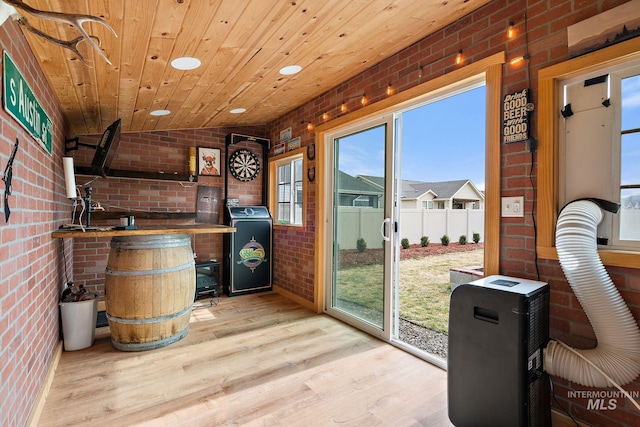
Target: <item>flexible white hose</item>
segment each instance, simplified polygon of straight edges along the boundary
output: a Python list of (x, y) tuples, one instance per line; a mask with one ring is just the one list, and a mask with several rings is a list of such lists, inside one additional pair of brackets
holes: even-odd
[[(608, 387), (615, 386), (606, 378), (609, 377), (619, 385), (631, 383), (640, 373), (640, 328), (605, 269), (597, 252), (597, 226), (602, 219), (602, 211), (593, 201), (581, 200), (568, 204), (559, 215), (556, 232), (556, 245), (559, 261), (566, 278), (583, 308), (593, 328), (598, 343), (595, 348), (584, 350), (567, 348), (551, 340), (544, 351), (544, 368), (546, 372), (585, 386), (596, 387)], [(606, 377), (582, 358), (589, 360), (607, 374)]]

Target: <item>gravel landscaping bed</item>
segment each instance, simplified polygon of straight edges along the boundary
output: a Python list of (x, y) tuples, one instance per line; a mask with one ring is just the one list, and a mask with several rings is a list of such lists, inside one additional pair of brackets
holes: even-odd
[[(427, 352), (446, 359), (448, 350), (448, 335), (437, 331), (432, 330), (402, 318), (399, 318), (399, 339), (404, 342)], [(339, 306), (345, 311), (358, 314), (356, 316), (374, 323), (382, 322), (382, 313), (367, 307), (365, 307), (342, 300), (340, 300)]]
[(448, 352), (448, 335), (435, 331), (431, 330), (408, 321), (404, 319), (400, 319), (399, 328), (399, 339), (406, 343), (414, 346), (427, 352), (446, 359)]

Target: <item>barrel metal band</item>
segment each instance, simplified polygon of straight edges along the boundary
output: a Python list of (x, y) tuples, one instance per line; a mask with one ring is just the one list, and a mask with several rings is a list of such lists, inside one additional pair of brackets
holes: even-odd
[(124, 351), (134, 352), (152, 350), (170, 345), (171, 344), (180, 340), (186, 336), (189, 330), (188, 325), (183, 331), (177, 334), (163, 339), (150, 341), (151, 342), (133, 343), (121, 343), (116, 341), (112, 339), (112, 344), (117, 350)]
[(174, 235), (162, 235), (140, 236), (116, 236), (112, 238), (111, 247), (119, 249), (130, 250), (163, 249), (167, 248), (186, 247), (190, 249), (191, 242), (188, 235), (184, 234), (176, 234)]
[(122, 318), (110, 315), (109, 313), (106, 313), (106, 318), (120, 324), (143, 324), (156, 323), (160, 322), (174, 319), (190, 313), (192, 309), (191, 305), (184, 310), (170, 315), (152, 318)]
[(167, 273), (185, 270), (191, 268), (195, 268), (195, 261), (192, 262), (176, 266), (157, 269), (151, 270), (134, 270), (128, 271), (114, 270), (108, 267), (105, 270), (106, 274), (117, 276), (137, 276), (162, 274)]
[(134, 242), (112, 242), (111, 245), (112, 248), (127, 250), (139, 250), (156, 249), (177, 248), (186, 246), (184, 241), (169, 241), (147, 242)]

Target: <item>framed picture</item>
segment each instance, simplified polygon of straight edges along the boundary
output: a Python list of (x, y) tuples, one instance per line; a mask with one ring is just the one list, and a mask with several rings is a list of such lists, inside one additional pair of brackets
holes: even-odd
[(197, 148), (198, 152), (197, 154), (198, 162), (198, 175), (205, 176), (221, 176), (220, 167), (220, 149), (200, 147)]
[(290, 127), (286, 129), (285, 129), (280, 132), (280, 143), (282, 143), (288, 141), (292, 136), (292, 128)]
[(301, 140), (300, 137), (295, 137), (297, 138), (293, 138), (288, 141), (287, 146), (288, 151), (291, 151), (299, 148)]
[(585, 54), (605, 47), (640, 35), (640, 0), (633, 0), (592, 17), (576, 23), (567, 27), (567, 41), (568, 51), (571, 58)]
[(281, 144), (276, 144), (274, 150), (274, 155), (276, 156), (284, 153), (286, 144), (284, 143), (279, 143)]

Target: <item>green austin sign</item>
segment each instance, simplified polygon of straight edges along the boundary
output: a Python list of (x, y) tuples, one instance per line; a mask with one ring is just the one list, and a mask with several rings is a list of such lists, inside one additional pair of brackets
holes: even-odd
[(3, 82), (3, 99), (4, 109), (22, 125), (40, 144), (51, 156), (52, 152), (52, 123), (51, 121), (17, 67), (5, 50), (3, 60), (4, 67)]

